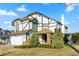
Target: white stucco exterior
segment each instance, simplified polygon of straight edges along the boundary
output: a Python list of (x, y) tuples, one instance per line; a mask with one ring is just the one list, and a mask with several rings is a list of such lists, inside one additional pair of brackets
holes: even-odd
[[(35, 24), (32, 21), (29, 21), (29, 20), (25, 20), (21, 22), (21, 21), (18, 20), (18, 21), (16, 21), (14, 23), (15, 32), (19, 31), (18, 32), (24, 31), (24, 30), (34, 29), (34, 30), (37, 30), (38, 33), (41, 30), (45, 28), (46, 28), (52, 31), (53, 33), (55, 29), (57, 27), (61, 29), (63, 34), (65, 32), (66, 33), (67, 32), (67, 29), (65, 28), (65, 25), (61, 24), (61, 23), (53, 19), (50, 18), (46, 16), (39, 13), (35, 13), (27, 16), (26, 18), (35, 18), (35, 20), (37, 20), (38, 21), (38, 24)], [(22, 45), (23, 42), (26, 42), (27, 39), (32, 36), (32, 34), (29, 35), (27, 35), (27, 37), (26, 37), (26, 34), (24, 35), (24, 34), (20, 35), (19, 34), (15, 36), (15, 35), (12, 35), (10, 39), (11, 39), (11, 45)], [(39, 36), (39, 41), (40, 43), (43, 43), (42, 36)], [(63, 23), (64, 21), (61, 22)], [(64, 30), (63, 30), (64, 27)], [(38, 26), (36, 27), (36, 26)], [(63, 32), (63, 31), (65, 31)], [(34, 19), (33, 20), (34, 20)]]
[(39, 42), (42, 43), (42, 35), (39, 35)]
[[(36, 31), (39, 31), (43, 29), (44, 28), (50, 29), (53, 33), (54, 31), (54, 30), (56, 27), (57, 25), (59, 29), (60, 28), (62, 30), (62, 27), (63, 25), (56, 23), (58, 22), (54, 20), (45, 16), (38, 14), (34, 14), (30, 16), (27, 18), (33, 17), (37, 19), (39, 24), (38, 25), (38, 30)], [(65, 33), (67, 31), (65, 27)], [(63, 32), (64, 31), (62, 31), (62, 32)]]

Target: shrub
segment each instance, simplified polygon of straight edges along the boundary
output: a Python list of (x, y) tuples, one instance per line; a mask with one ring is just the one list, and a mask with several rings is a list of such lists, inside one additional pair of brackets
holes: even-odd
[(20, 44), (19, 46), (17, 45), (13, 47), (16, 48), (20, 48)]
[(34, 32), (32, 35), (32, 37), (28, 39), (28, 43), (29, 43), (31, 47), (37, 47), (39, 43), (37, 33)]
[(52, 48), (52, 45), (46, 44), (39, 44), (38, 47), (47, 48)]
[(20, 45), (20, 48), (31, 48), (31, 45)]
[(53, 35), (52, 42), (52, 46), (55, 48), (60, 48), (64, 47), (64, 42), (63, 37), (63, 33), (61, 33), (61, 31), (57, 28), (56, 27), (54, 34)]
[(20, 45), (18, 46), (14, 46), (14, 48), (32, 48), (31, 45)]
[(79, 33), (75, 33), (73, 34), (72, 35), (72, 40), (73, 40), (75, 44), (79, 44)]

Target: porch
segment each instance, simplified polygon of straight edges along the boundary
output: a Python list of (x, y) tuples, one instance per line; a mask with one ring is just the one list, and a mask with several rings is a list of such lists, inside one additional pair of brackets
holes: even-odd
[(39, 40), (39, 42), (42, 44), (51, 44), (52, 42), (52, 31), (48, 30), (50, 29), (45, 28), (41, 30), (38, 32)]

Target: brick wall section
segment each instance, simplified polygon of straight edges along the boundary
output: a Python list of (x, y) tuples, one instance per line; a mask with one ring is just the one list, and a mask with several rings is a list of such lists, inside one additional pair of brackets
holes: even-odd
[(52, 37), (51, 33), (47, 33), (47, 44), (51, 44)]

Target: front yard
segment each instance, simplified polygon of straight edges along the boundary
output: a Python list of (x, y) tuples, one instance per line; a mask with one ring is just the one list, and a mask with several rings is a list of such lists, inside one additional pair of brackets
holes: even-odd
[(3, 48), (0, 48), (0, 55), (2, 56), (6, 56), (4, 55), (9, 56), (79, 56), (79, 53), (78, 53), (74, 50), (68, 46), (64, 47), (63, 49), (59, 49), (45, 48), (28, 48), (24, 49), (18, 48), (5, 48), (7, 49)]

